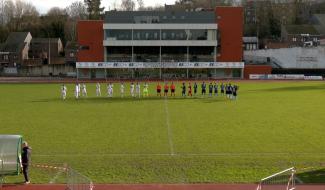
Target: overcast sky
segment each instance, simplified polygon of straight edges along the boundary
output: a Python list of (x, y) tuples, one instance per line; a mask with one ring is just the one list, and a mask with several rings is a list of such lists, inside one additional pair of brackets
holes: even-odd
[[(31, 2), (37, 8), (40, 13), (45, 13), (52, 7), (59, 7), (64, 8), (69, 5), (76, 0), (24, 0), (22, 1)], [(165, 3), (167, 4), (171, 4), (175, 2), (175, 0), (144, 0), (145, 5), (148, 6), (154, 6), (157, 4), (164, 5)], [(121, 1), (122, 0), (102, 0), (102, 6), (104, 6), (107, 11), (109, 8), (112, 9), (114, 2), (117, 2), (119, 5)], [(80, 0), (78, 1), (82, 1), (84, 0)]]

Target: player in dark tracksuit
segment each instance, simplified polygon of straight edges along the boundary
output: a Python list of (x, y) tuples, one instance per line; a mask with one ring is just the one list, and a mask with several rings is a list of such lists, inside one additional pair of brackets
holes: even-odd
[(229, 98), (230, 98), (229, 93), (230, 95), (230, 89), (228, 84), (225, 85), (226, 97)]
[(228, 85), (229, 91), (229, 99), (232, 99), (233, 88), (231, 84)]
[(202, 95), (205, 95), (206, 93), (206, 85), (204, 81), (201, 86)]
[(194, 86), (194, 96), (196, 96), (198, 87), (197, 83), (195, 81), (193, 88)]
[(21, 159), (22, 164), (23, 172), (25, 180), (25, 184), (29, 184), (30, 183), (29, 176), (29, 167), (31, 156), (31, 149), (28, 145), (27, 142), (24, 142), (23, 145), (21, 157), (22, 161)]
[(218, 96), (218, 87), (217, 83), (214, 83), (214, 92), (215, 96)]
[(237, 100), (235, 99), (237, 99), (237, 95), (238, 87), (239, 86), (235, 85), (233, 87), (233, 99)]
[(223, 83), (222, 83), (220, 87), (221, 89), (221, 95), (224, 95), (224, 91), (225, 87)]
[(185, 83), (183, 83), (181, 89), (182, 87), (182, 96), (185, 97), (186, 95), (186, 87)]
[(209, 85), (209, 95), (211, 98), (213, 91), (213, 84), (211, 82)]

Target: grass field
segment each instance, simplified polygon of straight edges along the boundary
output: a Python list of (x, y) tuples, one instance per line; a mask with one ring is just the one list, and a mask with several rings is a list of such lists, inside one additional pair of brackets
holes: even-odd
[[(95, 84), (87, 84), (89, 97), (85, 99), (75, 100), (73, 96), (74, 85), (68, 85), (68, 98), (65, 102), (60, 99), (60, 84), (0, 84), (0, 134), (22, 134), (33, 149), (32, 163), (56, 165), (67, 163), (75, 169), (88, 176), (96, 183), (222, 183), (237, 182), (251, 183), (280, 170), (295, 166), (303, 172), (302, 168), (313, 167), (321, 170), (325, 161), (325, 82), (240, 82), (239, 98), (236, 102), (228, 100), (224, 97), (204, 98), (200, 96), (193, 98), (155, 98), (154, 84), (149, 84), (151, 97), (144, 99), (95, 97)], [(31, 178), (33, 183), (47, 183), (57, 172), (31, 168)], [(301, 173), (300, 178), (305, 182), (325, 182), (324, 177), (311, 175), (315, 173)], [(8, 182), (22, 181), (22, 177), (9, 177)], [(115, 84), (115, 96), (118, 96), (119, 85)], [(102, 93), (106, 92), (102, 84)]]

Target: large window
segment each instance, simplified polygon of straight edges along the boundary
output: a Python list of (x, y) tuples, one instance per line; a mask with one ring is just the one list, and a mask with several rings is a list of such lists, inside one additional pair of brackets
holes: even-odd
[(215, 47), (189, 47), (189, 61), (192, 62), (214, 62), (215, 58)]
[(207, 40), (208, 38), (208, 30), (189, 30), (189, 40)]
[(134, 61), (137, 62), (159, 62), (160, 51), (160, 47), (142, 47), (138, 46), (140, 47), (134, 47)]
[(162, 47), (162, 62), (186, 62), (187, 60), (187, 47)]
[(132, 47), (106, 47), (106, 60), (109, 62), (131, 62), (132, 60)]
[(168, 30), (170, 29), (157, 30), (159, 29), (143, 30), (139, 29), (137, 30), (133, 30), (133, 38), (132, 35), (132, 30), (126, 30), (128, 29), (123, 30), (119, 29), (107, 29), (109, 30), (105, 30), (105, 40), (161, 40), (207, 40), (212, 41), (217, 40), (218, 35), (217, 34), (217, 30), (196, 29), (192, 29), (188, 30), (182, 29)]
[(158, 30), (134, 30), (133, 35), (133, 39), (136, 40), (160, 40), (160, 31)]
[(162, 40), (187, 40), (187, 34), (185, 30), (162, 30)]
[(107, 40), (132, 40), (132, 30), (105, 30), (106, 41)]

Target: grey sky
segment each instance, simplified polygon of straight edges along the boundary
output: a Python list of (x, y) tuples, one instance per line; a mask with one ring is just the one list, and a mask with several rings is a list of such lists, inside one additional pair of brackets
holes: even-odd
[[(52, 7), (59, 7), (64, 8), (69, 5), (76, 0), (25, 0), (23, 1), (30, 2), (37, 8), (40, 13), (45, 13)], [(153, 6), (157, 4), (164, 5), (165, 3), (167, 4), (171, 4), (175, 2), (175, 0), (144, 0), (146, 6)], [(121, 0), (102, 0), (102, 6), (104, 6), (108, 11), (109, 7), (111, 10), (115, 1), (118, 4), (120, 4)], [(80, 0), (78, 1), (82, 1), (84, 0)]]

